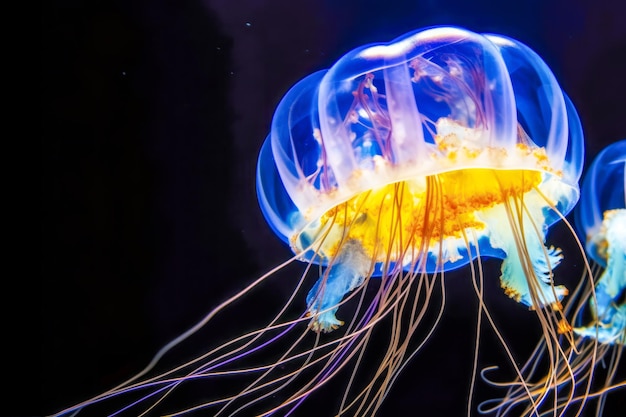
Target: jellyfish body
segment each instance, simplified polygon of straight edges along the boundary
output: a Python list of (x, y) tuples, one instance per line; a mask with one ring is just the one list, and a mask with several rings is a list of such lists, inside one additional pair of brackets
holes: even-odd
[(581, 202), (577, 218), (580, 229), (585, 236), (587, 254), (604, 269), (596, 281), (595, 296), (589, 299), (589, 307), (593, 318), (592, 322), (574, 329), (575, 333), (587, 337), (597, 338), (600, 343), (615, 344), (623, 344), (626, 340), (626, 302), (624, 296), (626, 288), (626, 139), (607, 147), (598, 155), (592, 164), (583, 184), (584, 198)]
[[(382, 276), (396, 269), (433, 273), (461, 267), (480, 255), (503, 258), (501, 281), (506, 294), (529, 307), (558, 306), (567, 289), (552, 285), (552, 270), (561, 260), (558, 249), (544, 247), (546, 229), (571, 209), (578, 199), (578, 181), (582, 163), (582, 137), (577, 115), (545, 63), (532, 50), (517, 41), (494, 35), (481, 35), (456, 28), (443, 27), (410, 33), (388, 44), (371, 45), (351, 51), (328, 70), (315, 73), (296, 84), (281, 101), (273, 119), (272, 130), (261, 151), (258, 168), (258, 194), (264, 214), (276, 233), (303, 259), (339, 270), (319, 279), (327, 283), (324, 292), (320, 281), (306, 299), (311, 316), (326, 308), (325, 312), (313, 319), (313, 328), (331, 331), (339, 322), (328, 308), (364, 281), (364, 275)], [(342, 263), (345, 251), (358, 252), (359, 263), (356, 267)]]
[[(444, 272), (469, 264), (474, 280), (483, 277), (471, 261), (486, 256), (502, 258), (501, 282), (506, 294), (540, 314), (548, 336), (555, 334), (556, 320), (566, 289), (553, 283), (553, 270), (561, 260), (559, 250), (545, 245), (547, 229), (571, 210), (579, 198), (578, 181), (582, 165), (582, 132), (576, 111), (541, 58), (520, 42), (498, 35), (483, 35), (454, 27), (437, 27), (409, 33), (389, 43), (368, 45), (349, 52), (329, 69), (312, 74), (292, 87), (277, 106), (270, 133), (260, 151), (257, 169), (257, 196), (268, 224), (308, 266), (289, 301), (266, 327), (239, 337), (175, 369), (148, 379), (140, 380), (169, 349), (197, 331), (225, 307), (248, 293), (251, 288), (274, 274), (274, 270), (211, 312), (206, 319), (166, 346), (143, 372), (113, 389), (68, 411), (123, 394), (146, 389), (150, 392), (132, 405), (161, 401), (183, 383), (226, 376), (256, 376), (236, 393), (193, 406), (180, 412), (220, 406), (219, 414), (250, 414), (255, 406), (255, 415), (290, 414), (313, 392), (345, 369), (349, 374), (337, 415), (374, 415), (405, 364), (429, 338), (439, 319), (445, 302), (416, 347), (410, 340), (430, 310), (437, 281), (443, 286)], [(280, 338), (292, 340), (291, 345), (272, 360), (255, 367), (236, 366), (242, 358), (253, 358)], [(308, 290), (300, 318), (287, 317), (287, 312), (309, 271), (319, 270), (316, 283)], [(386, 351), (374, 360), (364, 359), (375, 325), (386, 322)], [(351, 298), (358, 302), (346, 327), (336, 316), (341, 304)], [(379, 286), (369, 298), (364, 290), (372, 277), (380, 277)], [(312, 332), (305, 328), (298, 334), (299, 324), (308, 321)], [(366, 379), (357, 377), (367, 364)]]

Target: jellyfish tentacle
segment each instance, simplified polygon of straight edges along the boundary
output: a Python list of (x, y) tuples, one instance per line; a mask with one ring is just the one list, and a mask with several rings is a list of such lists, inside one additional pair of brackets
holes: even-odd
[[(547, 338), (541, 341), (522, 368), (523, 375), (515, 381), (499, 383), (489, 380), (489, 384), (509, 387), (505, 397), (495, 401), (484, 403), (479, 409), (480, 413), (496, 411), (499, 417), (513, 414), (520, 410), (523, 416), (531, 412), (531, 400), (539, 404), (540, 416), (581, 415), (588, 402), (595, 401), (595, 410), (589, 415), (602, 416), (610, 392), (626, 387), (626, 382), (618, 370), (626, 341), (626, 301), (624, 297), (626, 286), (626, 196), (625, 192), (626, 140), (622, 140), (603, 150), (593, 161), (583, 183), (582, 201), (575, 213), (580, 240), (576, 239), (587, 269), (560, 314), (574, 322), (575, 327), (567, 329), (567, 338), (560, 339), (558, 345), (552, 346)], [(524, 392), (519, 386), (519, 382), (529, 381), (530, 392)], [(552, 350), (557, 347), (563, 354), (555, 357)], [(554, 204), (550, 203), (551, 209), (560, 216)], [(551, 367), (547, 370), (542, 364), (548, 361)], [(565, 225), (572, 226), (564, 219)]]

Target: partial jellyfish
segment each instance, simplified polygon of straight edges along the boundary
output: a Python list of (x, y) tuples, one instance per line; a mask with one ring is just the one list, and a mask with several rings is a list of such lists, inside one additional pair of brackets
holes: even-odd
[[(528, 381), (538, 376), (537, 382), (526, 385), (536, 400), (550, 392), (552, 400), (543, 402), (541, 408), (544, 413), (563, 413), (567, 410), (589, 408), (595, 404), (595, 416), (602, 416), (607, 396), (612, 391), (626, 388), (626, 378), (623, 371), (619, 374), (618, 370), (626, 338), (626, 139), (609, 145), (599, 153), (590, 166), (583, 183), (581, 201), (575, 212), (577, 229), (592, 265), (584, 274), (566, 307), (566, 314), (574, 325), (575, 343), (567, 349), (567, 361), (556, 362), (556, 370), (547, 377), (542, 374), (544, 368), (539, 365), (548, 349), (543, 341), (539, 344), (524, 368), (530, 372)], [(510, 383), (506, 397), (500, 400), (487, 402), (480, 407), (484, 410), (498, 410), (498, 416), (513, 415), (528, 414), (533, 410), (529, 406), (527, 392), (516, 382)], [(586, 279), (586, 274), (591, 274), (592, 280)]]
[(583, 337), (596, 338), (601, 344), (623, 346), (626, 341), (626, 307), (625, 303), (626, 275), (626, 140), (622, 140), (605, 148), (593, 162), (583, 184), (584, 199), (580, 203), (578, 220), (579, 228), (585, 235), (585, 248), (590, 258), (602, 268), (595, 286), (595, 295), (587, 297), (591, 320), (584, 322), (578, 327), (574, 328), (575, 333)]
[[(502, 259), (500, 283), (507, 296), (533, 310), (542, 326), (545, 343), (554, 347), (550, 361), (567, 360), (557, 346), (565, 320), (561, 302), (569, 290), (555, 283), (553, 271), (561, 260), (560, 250), (545, 243), (548, 228), (567, 214), (577, 203), (583, 156), (582, 130), (574, 108), (543, 59), (522, 43), (500, 35), (479, 34), (455, 27), (435, 27), (409, 33), (388, 43), (366, 45), (344, 55), (331, 68), (307, 76), (288, 91), (276, 109), (269, 134), (259, 153), (257, 176), (258, 200), (271, 229), (294, 251), (294, 257), (263, 276), (209, 313), (205, 319), (163, 348), (143, 371), (111, 390), (60, 412), (66, 414), (125, 395), (129, 401), (124, 409), (138, 416), (164, 409), (176, 415), (209, 408), (214, 415), (291, 415), (321, 387), (341, 381), (341, 390), (335, 394), (334, 415), (374, 415), (408, 360), (418, 352), (433, 332), (445, 307), (445, 272), (466, 266), (479, 300), (477, 346), (481, 317), (486, 317), (516, 368), (516, 362), (483, 302), (483, 256)], [(203, 327), (220, 312), (244, 297), (253, 298), (252, 290), (295, 259), (306, 265), (291, 297), (266, 326), (207, 349), (207, 353), (169, 371), (148, 376), (164, 354)], [(226, 381), (183, 409), (167, 410), (167, 399), (187, 385), (210, 381)], [(370, 353), (373, 340), (386, 347), (380, 352)], [(285, 348), (275, 353), (278, 339)], [(311, 274), (317, 282), (308, 283)]]

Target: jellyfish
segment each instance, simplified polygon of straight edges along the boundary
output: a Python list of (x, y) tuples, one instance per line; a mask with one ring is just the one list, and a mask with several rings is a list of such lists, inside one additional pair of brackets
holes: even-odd
[[(435, 329), (445, 307), (445, 272), (466, 267), (479, 301), (478, 318), (484, 315), (507, 348), (482, 298), (484, 277), (481, 260), (486, 257), (502, 259), (500, 281), (505, 295), (536, 313), (548, 343), (557, 344), (563, 322), (562, 301), (569, 290), (555, 283), (554, 270), (562, 259), (559, 249), (546, 244), (548, 228), (565, 217), (578, 201), (583, 152), (582, 131), (577, 113), (545, 62), (522, 42), (500, 35), (480, 34), (456, 27), (434, 27), (409, 33), (390, 42), (363, 46), (344, 55), (331, 68), (311, 74), (294, 85), (277, 105), (269, 134), (260, 151), (257, 168), (257, 196), (268, 226), (293, 250), (293, 258), (266, 274), (210, 312), (205, 319), (163, 348), (143, 371), (104, 394), (61, 412), (67, 413), (123, 395), (140, 396), (122, 410), (134, 409), (136, 414), (151, 412), (185, 384), (222, 378), (244, 378), (244, 382), (228, 394), (220, 394), (177, 411), (177, 415), (210, 408), (218, 415), (292, 415), (315, 391), (343, 376), (346, 382), (337, 398), (335, 415), (375, 415), (406, 362), (420, 351)], [(243, 334), (170, 371), (148, 376), (161, 357), (259, 285), (296, 260), (306, 266), (284, 306), (265, 327)], [(275, 345), (278, 340), (289, 340), (288, 347), (266, 360), (257, 355)], [(386, 347), (372, 355), (368, 348), (375, 341)], [(295, 305), (301, 314), (288, 316)], [(315, 282), (304, 287), (312, 275)]]
[[(596, 399), (596, 416), (602, 416), (607, 396), (612, 391), (626, 387), (626, 381), (619, 374), (618, 369), (626, 337), (626, 169), (626, 140), (622, 140), (605, 147), (592, 162), (583, 182), (581, 202), (575, 211), (577, 228), (591, 266), (584, 273), (565, 310), (574, 325), (575, 343), (567, 348), (567, 361), (557, 361), (553, 379), (542, 375), (530, 388), (533, 397), (537, 398), (549, 391), (553, 391), (553, 401), (544, 403), (543, 413), (555, 412), (562, 413), (577, 402), (581, 411), (589, 399)], [(507, 415), (517, 406), (525, 407), (522, 416), (531, 413), (527, 393), (515, 382), (503, 385), (510, 386), (506, 397), (494, 402), (489, 401), (481, 406), (483, 410), (499, 410), (498, 415)], [(529, 379), (535, 374), (539, 375), (542, 368), (537, 366), (548, 349), (542, 340), (538, 345), (525, 366), (530, 372)], [(597, 372), (598, 368), (604, 369), (604, 379)], [(593, 279), (585, 279), (588, 274)], [(575, 376), (573, 382), (570, 374)]]
[(607, 147), (595, 158), (583, 183), (583, 192), (585, 196), (577, 210), (579, 227), (584, 234), (587, 253), (595, 264), (594, 291), (587, 289), (581, 295), (574, 311), (575, 323), (574, 332), (579, 338), (580, 352), (573, 363), (574, 369), (591, 380), (594, 375), (594, 370), (590, 346), (596, 341), (600, 344), (597, 361), (606, 369), (606, 377), (596, 382), (598, 386), (593, 395), (598, 397), (596, 415), (601, 416), (608, 393), (618, 388), (626, 389), (626, 377), (618, 375), (618, 368), (626, 339), (626, 140), (622, 140)]
[(585, 246), (589, 257), (603, 269), (596, 281), (594, 297), (588, 297), (589, 308), (592, 318), (590, 322), (574, 328), (574, 332), (583, 337), (595, 338), (603, 345), (623, 345), (626, 341), (626, 306), (625, 302), (626, 278), (626, 140), (622, 140), (605, 148), (594, 160), (583, 184), (583, 191), (586, 197), (581, 203), (577, 212), (579, 227), (585, 236)]

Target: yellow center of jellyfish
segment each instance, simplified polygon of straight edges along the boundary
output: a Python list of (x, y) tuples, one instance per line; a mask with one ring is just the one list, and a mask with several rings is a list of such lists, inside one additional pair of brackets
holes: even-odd
[(510, 197), (522, 198), (524, 194), (540, 184), (543, 175), (538, 171), (528, 170), (501, 170), (473, 168), (451, 171), (418, 179), (401, 181), (361, 193), (327, 211), (319, 220), (323, 236), (321, 250), (327, 256), (337, 256), (342, 243), (352, 239), (358, 241), (369, 258), (378, 261), (405, 259), (414, 250), (422, 253), (429, 250), (436, 251), (440, 244), (449, 238), (461, 238), (467, 229), (481, 230), (486, 227), (477, 214), (482, 210), (510, 201)]

